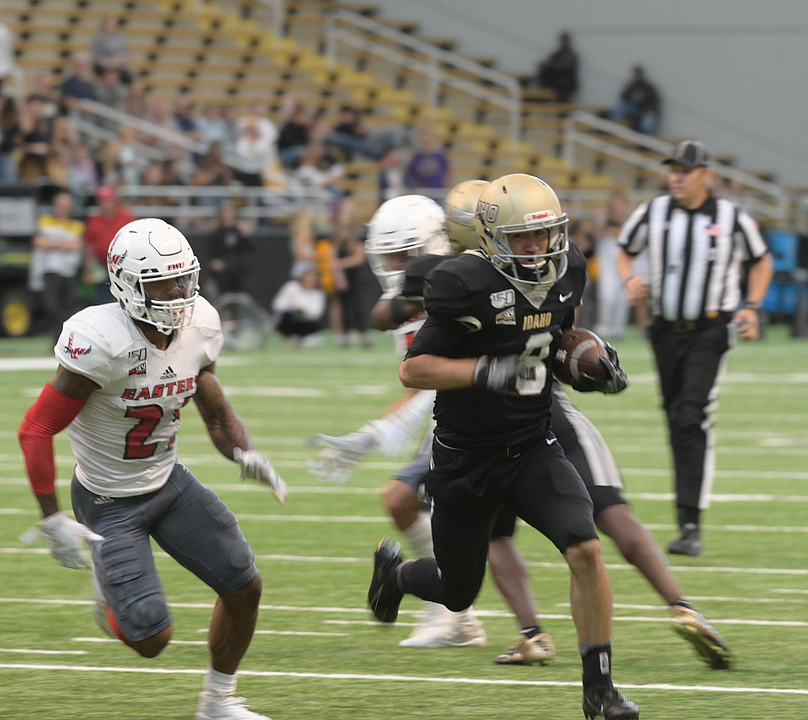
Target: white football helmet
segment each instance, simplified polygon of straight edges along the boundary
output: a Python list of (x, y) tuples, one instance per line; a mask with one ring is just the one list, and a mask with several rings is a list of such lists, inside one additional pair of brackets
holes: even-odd
[(365, 249), (371, 268), (386, 292), (400, 292), (404, 282), (406, 257), (426, 254), (447, 255), (452, 252), (446, 232), (444, 212), (436, 202), (424, 196), (409, 195), (389, 199), (378, 208), (369, 222)]
[[(538, 287), (550, 287), (566, 273), (568, 262), (567, 216), (562, 210), (558, 198), (551, 186), (539, 178), (526, 174), (509, 174), (491, 182), (480, 194), (475, 215), (475, 226), (480, 245), (498, 271), (510, 279)], [(547, 230), (549, 238), (547, 251), (541, 254), (520, 256), (513, 253), (508, 236), (538, 230)]]
[[(118, 231), (109, 247), (107, 261), (112, 294), (132, 318), (152, 325), (164, 335), (190, 324), (198, 292), (199, 262), (184, 235), (174, 227), (160, 219), (148, 218), (130, 222)], [(174, 279), (174, 285), (180, 292), (180, 297), (169, 299), (157, 299), (150, 296), (149, 285)], [(177, 293), (172, 286), (172, 295)]]

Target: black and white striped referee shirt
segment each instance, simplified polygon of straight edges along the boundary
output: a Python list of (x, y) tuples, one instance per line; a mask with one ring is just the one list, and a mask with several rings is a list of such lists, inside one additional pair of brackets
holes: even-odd
[(669, 321), (702, 319), (716, 317), (719, 312), (735, 312), (740, 304), (741, 263), (747, 260), (758, 261), (768, 250), (753, 218), (727, 200), (710, 196), (698, 209), (690, 210), (680, 207), (670, 195), (664, 195), (640, 206), (630, 217), (621, 230), (618, 243), (630, 256), (635, 256), (647, 247), (650, 267), (649, 287), (652, 313)]

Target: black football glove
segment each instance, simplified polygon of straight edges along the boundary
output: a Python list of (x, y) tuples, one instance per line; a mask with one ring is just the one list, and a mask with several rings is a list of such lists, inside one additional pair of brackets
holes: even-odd
[(503, 394), (518, 395), (517, 384), (520, 380), (528, 380), (531, 370), (525, 363), (520, 355), (508, 355), (510, 356), (495, 357), (483, 356), (478, 359), (473, 376), (474, 386)]
[(572, 386), (574, 390), (581, 392), (600, 392), (606, 394), (618, 394), (628, 387), (628, 378), (620, 363), (617, 351), (608, 343), (604, 343), (609, 357), (601, 357), (600, 361), (608, 373), (603, 378), (597, 379), (585, 373), (580, 373), (578, 379), (573, 381)]

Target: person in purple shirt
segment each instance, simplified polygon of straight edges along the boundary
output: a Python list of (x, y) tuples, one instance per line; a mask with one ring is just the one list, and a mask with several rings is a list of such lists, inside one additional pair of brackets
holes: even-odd
[(451, 185), (449, 176), (450, 166), (449, 160), (441, 148), (436, 147), (435, 138), (431, 131), (425, 129), (420, 131), (418, 136), (420, 149), (413, 156), (407, 169), (406, 178), (406, 185), (411, 188), (445, 188)]

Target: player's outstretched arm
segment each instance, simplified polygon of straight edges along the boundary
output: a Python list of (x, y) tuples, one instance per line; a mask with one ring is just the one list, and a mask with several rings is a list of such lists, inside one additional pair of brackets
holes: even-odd
[(382, 297), (377, 302), (371, 312), (371, 320), (375, 329), (384, 331), (396, 329), (405, 322), (418, 316), (423, 309), (421, 304), (399, 297), (388, 298)]
[(405, 387), (426, 390), (447, 390), (467, 388), (474, 385), (474, 377), (478, 359), (472, 358), (453, 359), (441, 356), (424, 354), (406, 358), (400, 367), (399, 376), (402, 383)]
[(43, 520), (37, 523), (32, 539), (41, 534), (46, 538), (52, 554), (64, 566), (78, 569), (90, 567), (83, 540), (102, 542), (103, 538), (60, 511), (55, 488), (55, 466), (52, 437), (71, 423), (91, 395), (99, 386), (87, 378), (60, 366), (57, 372), (45, 386), (38, 399), (27, 413), (19, 429), (18, 437), (23, 451), (26, 467), (33, 491), (41, 507)]
[(197, 392), (194, 398), (204, 423), (215, 446), (224, 456), (238, 463), (241, 468), (241, 477), (254, 479), (267, 484), (282, 504), (288, 492), (285, 483), (271, 464), (268, 458), (254, 449), (248, 432), (243, 422), (225, 396), (222, 387), (214, 373), (214, 365), (201, 369), (197, 382)]

